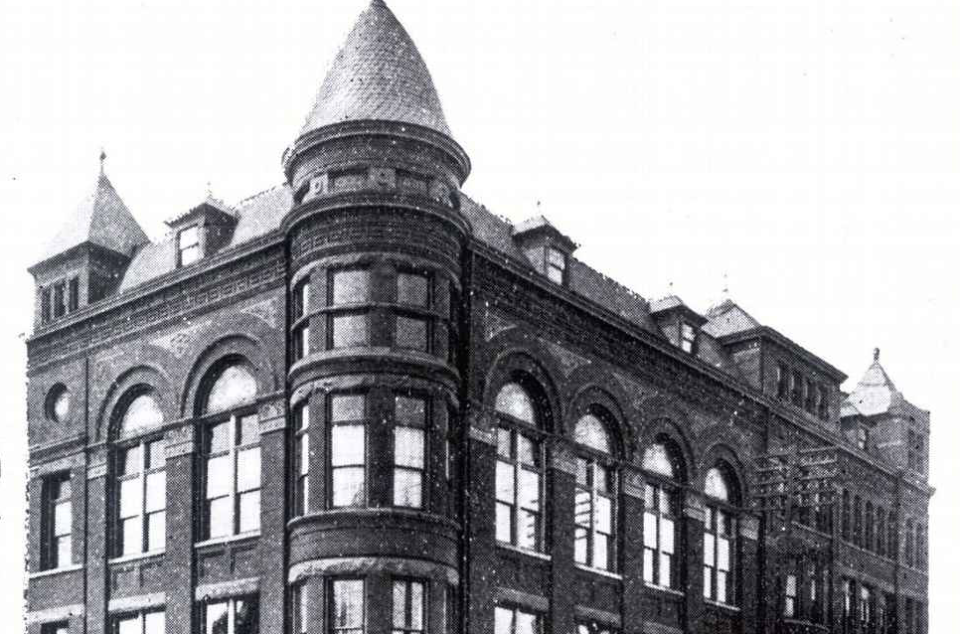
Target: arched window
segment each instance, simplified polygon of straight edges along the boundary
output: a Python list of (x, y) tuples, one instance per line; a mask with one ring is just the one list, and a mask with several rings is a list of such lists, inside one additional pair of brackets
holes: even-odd
[(580, 447), (577, 459), (577, 474), (575, 504), (575, 559), (577, 563), (605, 570), (614, 570), (615, 554), (616, 480), (612, 452), (612, 442), (607, 423), (591, 412), (578, 419), (575, 429), (575, 439)]
[(202, 430), (202, 447), (204, 470), (203, 538), (210, 539), (258, 531), (260, 526), (261, 456), (259, 442), (259, 419), (253, 406), (257, 391), (256, 380), (248, 367), (236, 361), (221, 370), (207, 392), (203, 414), (212, 416)]
[(703, 547), (703, 581), (704, 597), (709, 600), (733, 606), (736, 596), (734, 578), (736, 569), (737, 533), (735, 507), (739, 502), (734, 481), (727, 467), (719, 465), (708, 470), (705, 479), (704, 491), (708, 499), (705, 508)]
[(116, 505), (116, 532), (113, 551), (116, 556), (126, 556), (165, 550), (166, 539), (166, 503), (165, 440), (158, 433), (165, 419), (155, 396), (145, 388), (138, 388), (133, 398), (127, 401), (116, 426), (117, 446), (114, 454)]
[(645, 450), (641, 464), (647, 473), (645, 485), (644, 536), (644, 553), (643, 574), (645, 583), (666, 588), (677, 588), (679, 584), (677, 576), (679, 552), (677, 552), (678, 536), (677, 521), (680, 515), (679, 509), (678, 486), (681, 472), (678, 455), (674, 447), (666, 442), (658, 442)]
[(501, 542), (534, 550), (543, 550), (543, 481), (544, 477), (542, 435), (538, 427), (539, 420), (533, 399), (527, 389), (517, 383), (508, 383), (502, 387), (496, 398), (495, 408), (498, 414), (496, 489), (496, 539)]

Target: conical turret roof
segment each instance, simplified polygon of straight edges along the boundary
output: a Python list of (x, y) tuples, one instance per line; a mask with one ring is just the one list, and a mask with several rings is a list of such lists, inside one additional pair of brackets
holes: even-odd
[(84, 199), (77, 209), (73, 218), (50, 242), (42, 255), (41, 262), (88, 242), (124, 255), (131, 255), (136, 248), (149, 243), (149, 239), (116, 191), (106, 174), (101, 170), (94, 191)]
[(306, 119), (301, 135), (328, 125), (349, 121), (370, 120), (391, 121), (419, 125), (451, 137), (439, 99), (428, 69), (415, 44), (393, 13), (382, 0), (374, 0), (360, 16), (334, 61), (318, 93), (314, 107)]
[(887, 412), (900, 401), (901, 395), (881, 364), (879, 358), (879, 349), (874, 352), (874, 360), (846, 401), (864, 416), (870, 416)]

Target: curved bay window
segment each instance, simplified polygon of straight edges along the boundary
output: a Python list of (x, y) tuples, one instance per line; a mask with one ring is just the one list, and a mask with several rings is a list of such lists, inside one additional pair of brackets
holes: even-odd
[(502, 387), (497, 396), (495, 406), (499, 421), (497, 432), (496, 503), (496, 541), (534, 550), (543, 550), (543, 522), (542, 517), (543, 499), (544, 460), (538, 413), (533, 400), (527, 390), (518, 383), (508, 383)]
[(309, 399), (298, 404), (294, 410), (294, 452), (295, 492), (295, 514), (301, 516), (310, 512), (309, 499), (310, 437), (309, 439), (310, 417)]
[(645, 582), (658, 587), (675, 589), (680, 586), (677, 573), (679, 569), (677, 552), (679, 507), (678, 488), (681, 472), (677, 451), (665, 442), (659, 442), (649, 447), (644, 453), (642, 465), (648, 475), (645, 486), (643, 577)]
[(426, 311), (432, 306), (432, 278), (425, 273), (400, 271), (397, 275), (396, 287), (398, 310), (395, 320), (394, 343), (397, 348), (426, 352), (431, 352), (433, 322)]
[(332, 394), (328, 400), (329, 444), (329, 477), (330, 486), (328, 497), (331, 507), (357, 507), (366, 505), (366, 436), (367, 394)]
[(210, 539), (257, 532), (260, 527), (261, 456), (259, 442), (259, 420), (253, 402), (257, 393), (256, 379), (244, 364), (235, 363), (224, 367), (208, 390), (204, 412), (212, 418), (202, 429), (202, 451), (204, 470), (203, 520), (203, 538)]
[(328, 281), (327, 306), (334, 310), (327, 313), (327, 349), (346, 348), (371, 345), (371, 325), (369, 303), (372, 298), (371, 273), (366, 269), (341, 269), (328, 272)]
[(292, 312), (293, 328), (292, 336), (293, 344), (293, 360), (297, 361), (310, 354), (310, 277), (305, 277), (298, 282), (294, 288)]
[(608, 424), (595, 414), (587, 414), (579, 419), (575, 428), (575, 440), (580, 447), (577, 459), (577, 475), (575, 501), (575, 561), (580, 564), (604, 570), (614, 570), (615, 558), (616, 479), (613, 461), (613, 444)]
[(733, 478), (725, 466), (715, 466), (706, 473), (705, 490), (708, 500), (705, 511), (703, 546), (703, 572), (704, 598), (727, 605), (733, 605), (736, 601), (735, 583), (736, 557), (737, 550), (736, 537), (737, 532), (734, 506), (740, 504)]
[(153, 393), (142, 389), (127, 404), (117, 426), (118, 436), (114, 462), (116, 503), (114, 555), (125, 556), (164, 550), (166, 541), (166, 506), (165, 441), (158, 429), (163, 427), (164, 417)]

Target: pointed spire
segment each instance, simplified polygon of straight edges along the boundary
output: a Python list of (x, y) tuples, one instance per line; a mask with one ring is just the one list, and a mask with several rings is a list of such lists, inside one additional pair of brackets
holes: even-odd
[(347, 121), (373, 120), (398, 122), (419, 125), (451, 137), (439, 99), (428, 69), (415, 44), (393, 13), (382, 0), (372, 0), (366, 10), (361, 14), (335, 59), (318, 93), (315, 104), (301, 131), (301, 136), (319, 128)]

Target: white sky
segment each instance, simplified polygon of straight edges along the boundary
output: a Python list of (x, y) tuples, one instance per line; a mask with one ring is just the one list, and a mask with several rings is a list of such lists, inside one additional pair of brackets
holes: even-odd
[[(960, 313), (957, 272), (960, 267), (960, 115), (960, 3), (943, 0), (729, 0), (592, 0), (391, 0), (391, 6), (417, 42), (433, 74), (453, 132), (473, 159), (474, 173), (464, 189), (495, 212), (517, 221), (541, 212), (581, 244), (580, 258), (650, 298), (664, 295), (669, 287), (701, 311), (721, 292), (726, 273), (734, 298), (759, 318), (858, 379), (880, 346), (885, 367), (909, 399), (933, 411), (931, 549), (933, 632), (950, 632), (948, 602), (957, 596), (956, 568), (960, 553), (948, 537), (960, 530), (960, 498), (950, 450), (960, 441), (956, 327)], [(8, 309), (0, 316), (6, 422), (0, 434), (3, 455), (0, 564), (12, 584), (21, 566), (24, 432), (24, 337), (32, 317), (32, 281), (25, 269), (94, 183), (100, 146), (106, 147), (111, 181), (152, 237), (163, 235), (163, 221), (197, 203), (211, 181), (215, 195), (231, 203), (281, 182), (280, 155), (299, 129), (323, 74), (366, 0), (244, 1), (0, 0), (0, 210), (4, 215), (2, 282)], [(0, 612), (11, 619), (20, 609), (20, 594), (0, 591)]]

